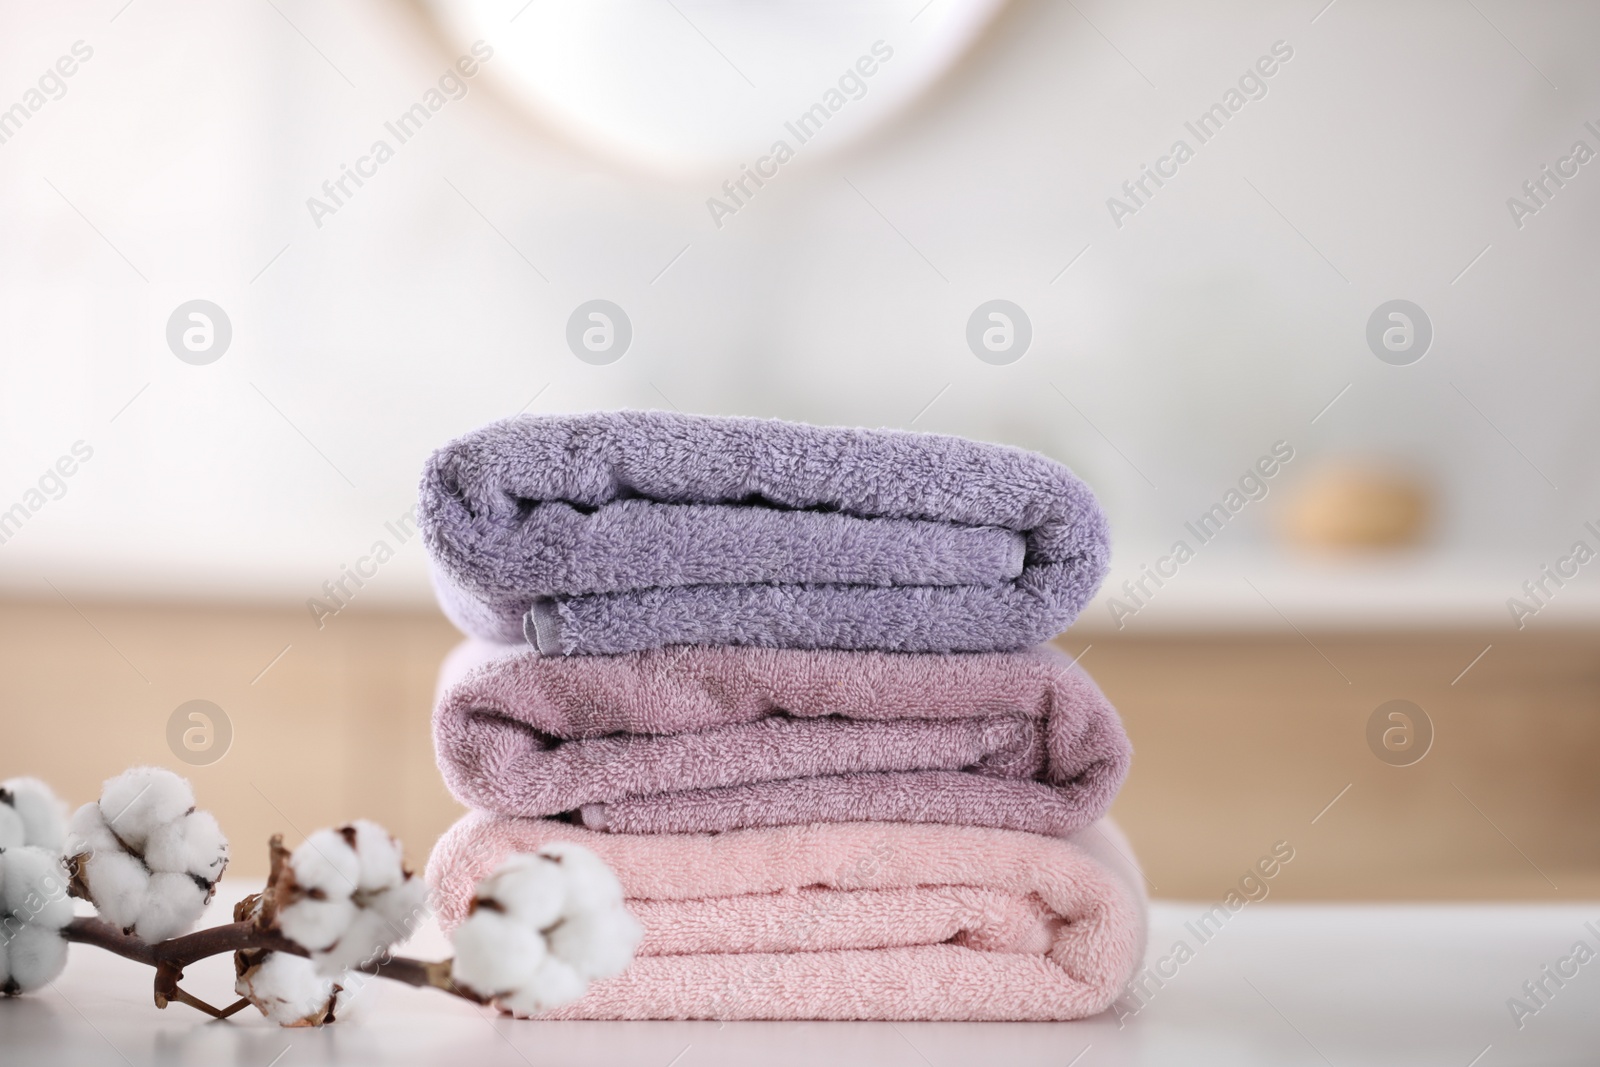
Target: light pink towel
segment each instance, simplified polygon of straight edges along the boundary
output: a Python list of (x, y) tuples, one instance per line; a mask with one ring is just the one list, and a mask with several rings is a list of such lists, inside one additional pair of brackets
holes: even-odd
[(451, 656), (464, 677), (444, 693), (433, 719), (438, 760), (452, 794), (473, 809), (540, 818), (562, 814), (590, 829), (627, 833), (678, 833), (839, 821), (915, 822), (986, 826), (1062, 835), (1103, 817), (1125, 775), (1132, 752), (1118, 716), (1091, 680), (1055, 650), (937, 655), (692, 645), (618, 656), (546, 657), (531, 651), (496, 655), (492, 646)]
[(604, 835), (553, 820), (517, 819), (473, 813), (455, 825), (437, 844), (426, 872), (446, 931), (462, 921), (476, 883), (506, 855), (558, 839), (578, 842), (598, 853), (618, 873), (631, 909), (646, 928), (639, 956), (621, 976), (596, 983), (581, 1000), (542, 1017), (568, 1019), (1066, 1020), (1100, 1013), (1119, 996), (1143, 951), (1145, 903), (1125, 840), (1111, 823), (1100, 823), (1071, 840), (976, 827), (867, 823), (817, 824), (700, 835)]

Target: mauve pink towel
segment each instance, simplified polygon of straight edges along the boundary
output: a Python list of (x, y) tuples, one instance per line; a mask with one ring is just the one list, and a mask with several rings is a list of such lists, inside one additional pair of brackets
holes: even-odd
[(978, 827), (869, 823), (819, 824), (696, 835), (604, 835), (554, 820), (518, 819), (474, 813), (457, 823), (437, 844), (426, 871), (442, 926), (449, 931), (464, 918), (475, 884), (511, 852), (530, 851), (551, 840), (575, 841), (595, 851), (615, 870), (646, 933), (637, 958), (622, 975), (595, 984), (583, 998), (541, 1019), (774, 1019), (1044, 1021), (1081, 1018), (1104, 1010), (1118, 997), (1144, 951), (1144, 900), (1125, 840), (1110, 823), (1100, 823), (1070, 840)]
[(487, 655), (456, 654), (451, 660), (468, 668), (437, 705), (434, 722), (437, 757), (450, 791), (469, 807), (510, 815), (541, 817), (562, 814), (590, 829), (627, 833), (683, 833), (820, 822), (871, 821), (962, 824), (1063, 835), (1104, 816), (1126, 772), (1132, 752), (1116, 713), (1089, 678), (1054, 650), (936, 655), (720, 646), (681, 646), (618, 656), (548, 657), (526, 650), (481, 662)]

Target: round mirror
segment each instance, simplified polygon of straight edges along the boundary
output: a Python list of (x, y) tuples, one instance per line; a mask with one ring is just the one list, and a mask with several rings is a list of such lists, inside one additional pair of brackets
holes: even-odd
[(426, 0), (425, 8), (457, 47), (482, 39), (495, 50), (482, 70), (509, 98), (567, 138), (599, 153), (669, 176), (736, 169), (772, 152), (777, 140), (812, 157), (837, 150), (890, 120), (958, 62), (1003, 4), (1003, 0), (917, 0), (873, 4), (780, 0), (708, 3), (685, 0), (604, 0), (555, 4), (541, 0)]

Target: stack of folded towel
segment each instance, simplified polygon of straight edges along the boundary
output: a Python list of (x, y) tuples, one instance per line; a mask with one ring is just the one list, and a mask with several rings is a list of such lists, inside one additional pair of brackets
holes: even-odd
[(474, 639), (446, 662), (434, 724), (438, 759), (451, 792), (474, 810), (438, 843), (428, 868), (446, 927), (463, 919), (474, 885), (506, 855), (554, 840), (582, 842), (612, 865), (646, 934), (635, 963), (550, 1018), (1054, 1020), (1096, 1014), (1116, 999), (1143, 952), (1144, 900), (1125, 840), (1103, 817), (1126, 772), (1131, 751), (1116, 714), (1086, 674), (1042, 643), (1066, 627), (1096, 590), (1108, 566), (1105, 520), (1088, 489), (1064, 467), (1036, 454), (950, 437), (648, 412), (508, 419), (458, 439), (432, 456), (423, 479), (420, 516), (445, 612)]

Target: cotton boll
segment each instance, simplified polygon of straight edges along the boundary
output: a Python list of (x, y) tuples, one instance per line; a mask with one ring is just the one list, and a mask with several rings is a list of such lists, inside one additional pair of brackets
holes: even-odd
[(124, 848), (108, 827), (97, 803), (88, 803), (79, 808), (69, 821), (64, 852), (69, 856), (102, 852), (125, 852)]
[(482, 995), (492, 996), (517, 990), (531, 984), (547, 953), (545, 941), (539, 931), (497, 912), (480, 907), (451, 933), (455, 954), (452, 966), (452, 979)]
[(496, 901), (510, 915), (532, 927), (541, 929), (554, 923), (560, 916), (567, 899), (568, 881), (560, 866), (540, 856), (529, 854), (514, 854), (503, 861), (495, 872), (478, 884), (477, 897)]
[(187, 780), (164, 768), (142, 767), (131, 769), (105, 782), (99, 804), (106, 822), (119, 838), (133, 849), (142, 851), (150, 834), (161, 825), (178, 819), (195, 806), (192, 788)]
[(622, 888), (615, 876), (594, 852), (561, 841), (544, 847), (539, 854), (511, 855), (477, 887), (478, 906), (452, 936), (457, 950), (452, 973), (467, 986), (493, 997), (498, 1005), (517, 1014), (534, 1015), (577, 999), (585, 992), (588, 980), (617, 974), (628, 965), (644, 933), (638, 922), (622, 905)]
[(22, 777), (0, 782), (0, 792), (11, 796), (10, 805), (20, 817), (25, 829), (25, 844), (42, 847), (52, 851), (59, 851), (63, 846), (66, 824), (66, 807), (45, 782), (35, 778)]
[(66, 852), (76, 860), (78, 873), (102, 919), (153, 943), (187, 932), (200, 917), (227, 862), (227, 842), (212, 814), (193, 810), (193, 792), (187, 781), (168, 770), (137, 767), (106, 782), (99, 803), (85, 805), (73, 815), (66, 832)]
[(319, 974), (310, 960), (288, 953), (272, 952), (237, 979), (235, 989), (238, 995), (248, 998), (269, 1020), (282, 1026), (320, 1025), (329, 1013), (330, 1002), (334, 996), (334, 981)]
[(384, 828), (368, 820), (358, 820), (350, 825), (355, 833), (355, 851), (358, 857), (360, 872), (356, 889), (361, 892), (376, 892), (386, 890), (399, 885), (405, 877), (401, 845)]
[(64, 863), (56, 854), (39, 847), (24, 846), (0, 851), (0, 868), (4, 869), (0, 882), (0, 909), (25, 923), (36, 924), (49, 929), (58, 929), (72, 920), (75, 909), (67, 893), (68, 876)]
[(538, 852), (560, 867), (566, 878), (568, 889), (563, 915), (569, 916), (588, 910), (600, 910), (620, 903), (623, 897), (621, 885), (615, 875), (596, 854), (580, 845), (559, 841), (545, 844)]
[(67, 959), (67, 943), (57, 930), (31, 923), (18, 929), (6, 946), (6, 966), (9, 980), (15, 983), (20, 992), (30, 992), (40, 988), (52, 981), (62, 973)]
[(142, 862), (124, 852), (104, 850), (88, 853), (81, 867), (82, 877), (91, 899), (102, 919), (125, 930), (133, 929), (145, 904), (151, 877)]
[(319, 972), (325, 975), (337, 975), (347, 970), (375, 962), (396, 939), (396, 932), (384, 917), (371, 910), (358, 908), (354, 913), (349, 925), (335, 943), (324, 950), (314, 953), (313, 960)]
[(547, 957), (536, 970), (531, 980), (509, 995), (497, 998), (496, 1003), (518, 1015), (532, 1015), (564, 1005), (580, 998), (587, 988), (586, 982), (570, 966), (553, 957)]
[(20, 814), (8, 804), (0, 803), (0, 848), (8, 848), (21, 847), (27, 843), (27, 828)]
[(139, 913), (134, 932), (145, 941), (154, 942), (178, 936), (189, 931), (201, 915), (209, 898), (209, 890), (199, 885), (187, 873), (163, 873), (151, 874), (144, 903)]
[(183, 873), (199, 877), (211, 885), (220, 879), (228, 863), (228, 846), (226, 838), (213, 814), (203, 811), (195, 811), (158, 828), (149, 836), (144, 855), (147, 864), (153, 871)]
[(306, 897), (282, 908), (277, 915), (277, 925), (285, 936), (309, 950), (317, 951), (326, 950), (337, 942), (351, 926), (358, 908), (349, 898), (317, 899)]
[(358, 895), (354, 900), (358, 908), (351, 926), (339, 942), (327, 951), (323, 969), (346, 969), (366, 964), (376, 959), (393, 946), (411, 937), (428, 913), (426, 901), (427, 889), (421, 879), (412, 877), (390, 889), (368, 896)]
[(572, 967), (579, 976), (586, 979), (599, 979), (619, 974), (627, 967), (643, 935), (642, 926), (625, 908), (618, 904), (602, 910), (580, 913), (566, 918), (547, 933), (551, 953)]
[(396, 922), (374, 908), (362, 908), (358, 913), (346, 935), (335, 948), (336, 954), (348, 960), (341, 969), (370, 965), (379, 961), (391, 947), (409, 937), (411, 930), (402, 922)]
[(365, 906), (382, 915), (394, 932), (395, 940), (403, 940), (411, 936), (429, 913), (427, 886), (421, 878), (413, 876), (391, 888), (365, 899)]
[(303, 889), (320, 891), (331, 897), (349, 897), (356, 889), (360, 880), (361, 866), (356, 852), (337, 830), (322, 829), (314, 832), (293, 852), (289, 861), (297, 884)]
[(284, 934), (312, 951), (318, 967), (325, 973), (341, 972), (379, 958), (392, 945), (409, 937), (427, 911), (425, 883), (405, 873), (399, 844), (378, 824), (362, 820), (341, 828), (315, 831), (290, 857), (295, 896), (278, 914), (278, 925)]
[(148, 866), (154, 871), (171, 872), (187, 871), (188, 865), (186, 851), (185, 831), (189, 816), (158, 827), (150, 834), (144, 850), (144, 857)]

